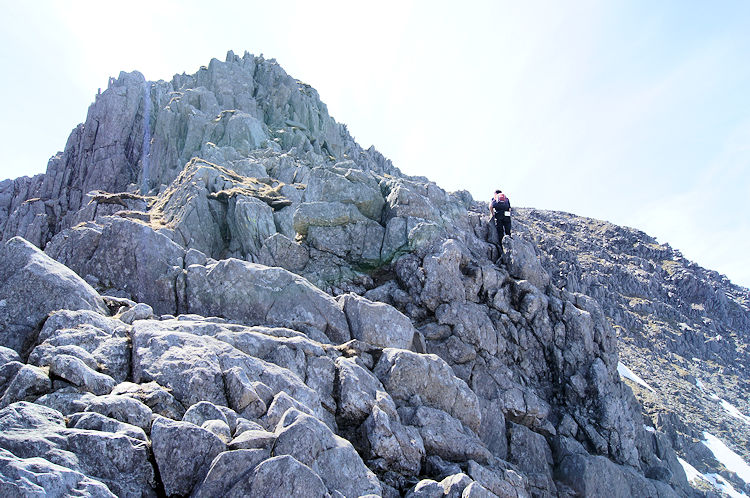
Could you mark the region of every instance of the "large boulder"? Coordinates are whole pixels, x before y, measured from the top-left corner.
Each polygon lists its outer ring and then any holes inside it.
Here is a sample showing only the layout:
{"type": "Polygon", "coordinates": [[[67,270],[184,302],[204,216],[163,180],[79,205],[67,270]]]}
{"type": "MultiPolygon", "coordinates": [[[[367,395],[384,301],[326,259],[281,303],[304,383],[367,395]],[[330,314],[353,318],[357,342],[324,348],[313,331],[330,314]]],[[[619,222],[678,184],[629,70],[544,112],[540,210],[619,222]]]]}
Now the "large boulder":
{"type": "Polygon", "coordinates": [[[530,487],[534,488],[536,493],[554,495],[556,491],[551,470],[553,465],[552,452],[544,436],[534,432],[524,426],[508,422],[509,428],[508,432],[509,436],[509,460],[513,463],[527,476],[530,487]]]}
{"type": "Polygon", "coordinates": [[[308,466],[319,475],[330,491],[336,490],[347,496],[358,496],[381,493],[381,486],[377,478],[366,466],[350,442],[336,435],[320,420],[294,409],[289,409],[279,423],[277,430],[278,435],[274,448],[275,456],[290,455],[303,464],[308,466]]]}
{"type": "Polygon", "coordinates": [[[308,250],[302,245],[294,241],[282,233],[275,233],[264,240],[258,256],[258,263],[268,266],[276,266],[281,267],[293,272],[298,272],[304,269],[309,260],[308,250]]]}
{"type": "Polygon", "coordinates": [[[440,203],[435,201],[444,201],[444,193],[433,183],[422,184],[401,178],[387,180],[386,187],[387,192],[384,216],[386,220],[396,217],[412,217],[432,221],[440,221],[440,203]]]}
{"type": "Polygon", "coordinates": [[[135,439],[121,432],[115,433],[77,429],[69,429],[63,433],[67,440],[66,450],[74,454],[82,472],[106,484],[116,495],[121,497],[156,496],[154,470],[149,460],[149,450],[146,441],[135,439]]]}
{"type": "Polygon", "coordinates": [[[12,361],[21,361],[20,357],[16,351],[6,347],[0,345],[0,366],[12,361]]]}
{"type": "Polygon", "coordinates": [[[109,394],[97,397],[87,406],[86,411],[98,413],[114,419],[140,428],[147,431],[151,425],[152,413],[150,409],[143,403],[137,399],[126,396],[109,394]]]}
{"type": "Polygon", "coordinates": [[[385,202],[381,193],[378,181],[371,173],[367,173],[357,169],[343,169],[347,166],[355,166],[353,162],[336,164],[336,168],[312,168],[304,198],[309,202],[314,201],[340,202],[347,204],[354,204],[362,214],[375,221],[380,221],[382,210],[385,202]]]}
{"type": "Polygon", "coordinates": [[[98,313],[86,310],[75,311],[61,310],[52,313],[45,323],[38,337],[37,344],[29,356],[29,363],[39,366],[50,366],[57,355],[64,354],[76,357],[91,369],[111,377],[118,382],[124,381],[130,374],[131,352],[127,326],[120,320],[103,316],[98,313]]]}
{"type": "Polygon", "coordinates": [[[208,472],[213,459],[226,449],[225,443],[218,437],[211,432],[188,422],[174,421],[158,416],[151,428],[153,452],[167,496],[176,495],[188,495],[198,483],[202,482],[208,472]]]}
{"type": "Polygon", "coordinates": [[[0,408],[5,407],[12,403],[19,401],[28,400],[32,401],[51,390],[52,384],[47,372],[37,367],[29,365],[25,365],[19,362],[11,362],[0,367],[0,393],[2,393],[0,400],[0,408]]]}
{"type": "Polygon", "coordinates": [[[313,202],[306,202],[299,205],[295,211],[293,217],[294,231],[304,237],[308,236],[308,231],[310,227],[333,227],[366,222],[368,220],[353,204],[346,204],[339,202],[328,202],[317,201],[313,202]]]}
{"type": "Polygon", "coordinates": [[[421,406],[417,408],[405,407],[399,409],[399,414],[406,425],[416,427],[423,442],[424,450],[427,455],[436,455],[446,460],[453,461],[466,461],[471,459],[480,462],[486,462],[493,456],[475,433],[464,425],[457,419],[443,411],[425,406],[421,406]]]}
{"type": "Polygon", "coordinates": [[[556,463],[554,476],[556,480],[568,486],[577,494],[583,496],[609,496],[616,497],[645,496],[654,496],[670,498],[679,496],[675,490],[665,483],[647,478],[637,473],[633,467],[618,465],[604,456],[588,454],[581,444],[574,440],[560,436],[553,441],[554,456],[556,463]]]}
{"type": "Polygon", "coordinates": [[[54,260],[20,237],[14,237],[0,247],[0,343],[6,347],[13,349],[22,355],[27,355],[36,338],[41,324],[50,312],[61,309],[80,310],[89,310],[108,315],[108,310],[98,293],[70,269],[54,260]]]}
{"type": "Polygon", "coordinates": [[[504,246],[509,246],[505,249],[508,251],[508,270],[511,275],[521,280],[528,280],[539,289],[543,291],[549,283],[550,279],[549,275],[542,265],[538,255],[536,253],[532,244],[516,236],[512,239],[504,240],[504,246]]]}
{"type": "Polygon", "coordinates": [[[178,289],[184,263],[185,250],[161,233],[155,231],[151,226],[133,220],[116,217],[103,217],[92,223],[66,230],[55,236],[45,249],[48,254],[86,278],[94,277],[97,287],[102,290],[116,290],[126,292],[133,300],[149,304],[157,314],[177,313],[179,304],[178,289]]]}
{"type": "Polygon", "coordinates": [[[252,410],[249,416],[260,415],[276,394],[282,391],[324,420],[333,418],[322,406],[320,397],[316,391],[304,384],[300,378],[289,370],[249,355],[223,341],[207,335],[198,335],[202,329],[216,327],[216,324],[176,320],[161,321],[143,320],[135,323],[133,327],[133,378],[136,383],[155,381],[160,385],[166,387],[182,406],[189,407],[201,401],[208,401],[218,406],[229,406],[240,409],[245,414],[252,410]]]}
{"type": "Polygon", "coordinates": [[[228,259],[204,266],[190,265],[187,272],[188,308],[190,312],[205,316],[220,316],[250,325],[274,325],[292,328],[304,331],[311,330],[325,333],[333,342],[340,343],[350,340],[350,332],[344,315],[335,300],[301,277],[281,268],[272,268],[235,259],[228,259]]]}
{"type": "Polygon", "coordinates": [[[116,386],[112,392],[113,395],[121,395],[126,397],[130,397],[141,402],[145,405],[155,414],[161,415],[165,417],[177,420],[181,419],[185,411],[184,407],[178,402],[167,389],[152,381],[142,384],[137,384],[129,382],[124,382],[116,386]]]}
{"type": "Polygon", "coordinates": [[[376,222],[371,220],[365,220],[351,223],[328,226],[310,225],[307,229],[306,242],[313,248],[323,253],[330,254],[354,263],[375,266],[379,264],[381,255],[384,232],[384,228],[376,222]]]}
{"type": "Polygon", "coordinates": [[[404,475],[416,476],[420,474],[421,463],[426,453],[424,443],[417,428],[410,426],[405,427],[400,422],[397,414],[391,414],[375,405],[371,414],[361,426],[367,442],[369,461],[374,461],[374,465],[384,471],[394,471],[404,475]]]}
{"type": "Polygon", "coordinates": [[[437,253],[424,258],[423,266],[426,279],[424,283],[420,297],[422,302],[431,310],[436,310],[441,303],[463,303],[466,299],[461,270],[461,263],[465,257],[460,246],[456,241],[451,239],[444,242],[437,253]]]}
{"type": "Polygon", "coordinates": [[[410,319],[388,304],[375,302],[354,294],[346,294],[338,298],[339,305],[345,313],[353,338],[363,341],[376,346],[404,349],[410,349],[415,330],[410,319]]]}
{"type": "Polygon", "coordinates": [[[20,458],[6,450],[0,448],[0,496],[43,496],[51,498],[62,498],[76,495],[97,498],[112,498],[116,496],[108,489],[106,485],[81,473],[50,462],[42,458],[35,457],[27,458],[20,458]]]}
{"type": "Polygon", "coordinates": [[[259,259],[262,245],[267,238],[276,233],[276,229],[273,216],[273,211],[268,204],[252,196],[238,194],[232,196],[228,201],[227,219],[231,237],[229,248],[231,252],[238,251],[248,259],[255,261],[259,259]]]}
{"type": "Polygon", "coordinates": [[[303,464],[289,455],[278,455],[264,461],[252,470],[249,475],[235,484],[224,496],[242,498],[248,496],[274,496],[294,498],[325,498],[330,496],[324,483],[319,476],[308,466],[303,464]]]}
{"type": "Polygon", "coordinates": [[[211,498],[217,496],[226,496],[227,491],[240,480],[247,483],[246,476],[261,462],[269,458],[271,453],[267,450],[257,449],[240,449],[220,453],[212,462],[205,478],[194,490],[193,498],[211,498]]]}
{"type": "Polygon", "coordinates": [[[146,320],[136,323],[133,333],[133,380],[138,384],[153,381],[169,389],[171,393],[182,405],[187,407],[204,400],[220,405],[227,405],[221,362],[219,357],[223,344],[213,339],[180,332],[165,332],[150,329],[146,320]]]}
{"type": "Polygon", "coordinates": [[[178,176],[160,197],[154,209],[156,215],[160,215],[161,219],[174,233],[179,244],[187,248],[193,248],[211,256],[219,256],[225,249],[226,243],[222,231],[227,232],[226,220],[227,210],[226,204],[208,195],[212,192],[233,187],[234,183],[227,180],[217,166],[195,157],[183,169],[178,176]]]}
{"type": "Polygon", "coordinates": [[[39,458],[81,473],[104,484],[118,496],[156,496],[154,470],[150,463],[147,443],[143,440],[133,438],[121,432],[114,433],[92,430],[67,428],[62,414],[56,410],[35,404],[19,402],[0,410],[0,448],[7,450],[22,459],[39,458]]]}
{"type": "Polygon", "coordinates": [[[133,438],[148,442],[148,439],[144,430],[140,427],[111,418],[96,412],[79,412],[69,417],[68,424],[69,428],[96,430],[95,431],[114,433],[121,433],[133,438]]]}
{"type": "Polygon", "coordinates": [[[109,394],[115,386],[115,380],[109,376],[96,371],[84,363],[84,361],[75,356],[64,354],[58,354],[52,358],[50,366],[50,373],[55,375],[74,385],[78,386],[96,395],[102,395],[109,394]]]}
{"type": "Polygon", "coordinates": [[[375,406],[392,405],[390,412],[395,413],[396,407],[394,402],[381,383],[371,372],[360,365],[353,359],[341,357],[336,359],[336,390],[339,394],[337,402],[337,416],[348,423],[354,425],[359,425],[368,417],[375,406]]]}
{"type": "MultiPolygon", "coordinates": [[[[487,307],[473,303],[452,302],[448,304],[443,304],[438,307],[435,314],[439,324],[451,325],[454,337],[462,343],[469,346],[469,350],[474,351],[483,350],[492,355],[497,354],[499,346],[502,350],[502,344],[498,344],[498,334],[489,316],[487,307]]],[[[463,363],[458,347],[450,347],[446,357],[450,358],[456,363],[463,363]]]]}
{"type": "Polygon", "coordinates": [[[416,398],[421,404],[444,411],[459,420],[474,432],[479,430],[481,419],[478,398],[465,382],[455,376],[450,366],[438,356],[414,353],[409,351],[386,348],[373,371],[393,398],[397,405],[410,405],[416,398]]]}

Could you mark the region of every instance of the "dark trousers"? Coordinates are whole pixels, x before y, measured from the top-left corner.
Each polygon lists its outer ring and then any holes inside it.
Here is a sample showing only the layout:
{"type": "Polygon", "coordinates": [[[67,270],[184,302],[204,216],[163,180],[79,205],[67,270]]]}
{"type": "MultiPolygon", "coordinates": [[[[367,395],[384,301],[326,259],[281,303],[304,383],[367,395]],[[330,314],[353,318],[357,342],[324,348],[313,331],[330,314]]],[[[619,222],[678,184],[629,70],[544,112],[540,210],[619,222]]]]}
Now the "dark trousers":
{"type": "Polygon", "coordinates": [[[498,238],[498,243],[502,243],[503,236],[506,235],[511,236],[511,216],[506,216],[502,213],[498,213],[494,218],[495,225],[497,230],[498,238]]]}

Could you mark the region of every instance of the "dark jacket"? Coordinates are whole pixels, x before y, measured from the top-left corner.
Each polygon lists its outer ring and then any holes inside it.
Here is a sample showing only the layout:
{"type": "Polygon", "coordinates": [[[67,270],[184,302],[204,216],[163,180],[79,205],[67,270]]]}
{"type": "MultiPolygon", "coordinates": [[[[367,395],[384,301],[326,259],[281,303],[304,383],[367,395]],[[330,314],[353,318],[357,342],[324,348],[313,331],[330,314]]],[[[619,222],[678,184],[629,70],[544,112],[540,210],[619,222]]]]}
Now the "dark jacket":
{"type": "Polygon", "coordinates": [[[504,196],[504,200],[498,200],[493,197],[490,203],[490,207],[493,212],[495,216],[500,212],[503,217],[507,212],[508,216],[511,208],[509,200],[507,196],[504,196]]]}

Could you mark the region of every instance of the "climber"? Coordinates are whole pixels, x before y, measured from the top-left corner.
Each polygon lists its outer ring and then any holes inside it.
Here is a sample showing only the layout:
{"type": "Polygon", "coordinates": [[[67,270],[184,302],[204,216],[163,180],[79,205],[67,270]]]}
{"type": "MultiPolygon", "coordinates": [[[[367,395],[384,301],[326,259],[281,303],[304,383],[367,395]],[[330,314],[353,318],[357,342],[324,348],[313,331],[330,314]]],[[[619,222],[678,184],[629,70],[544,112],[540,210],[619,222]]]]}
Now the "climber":
{"type": "Polygon", "coordinates": [[[511,239],[511,209],[508,197],[498,188],[489,204],[489,208],[491,216],[494,221],[497,230],[498,238],[498,245],[501,256],[503,253],[502,241],[505,234],[507,234],[511,239]]]}

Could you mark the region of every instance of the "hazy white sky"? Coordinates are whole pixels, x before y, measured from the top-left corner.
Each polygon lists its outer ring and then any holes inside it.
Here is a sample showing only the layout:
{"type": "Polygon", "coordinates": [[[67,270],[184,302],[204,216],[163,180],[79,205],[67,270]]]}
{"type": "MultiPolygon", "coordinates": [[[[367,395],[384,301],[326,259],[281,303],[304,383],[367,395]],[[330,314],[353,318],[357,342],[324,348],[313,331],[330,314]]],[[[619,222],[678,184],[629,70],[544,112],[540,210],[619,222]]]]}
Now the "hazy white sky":
{"type": "Polygon", "coordinates": [[[750,287],[750,29],[750,3],[742,0],[721,2],[609,0],[589,1],[449,1],[313,2],[139,1],[0,1],[0,60],[3,70],[0,89],[5,96],[0,127],[0,142],[5,155],[0,163],[0,179],[44,172],[48,158],[63,148],[70,130],[83,120],[97,90],[122,70],[139,70],[150,80],[169,79],[175,73],[192,73],[214,57],[223,60],[228,49],[277,59],[289,74],[314,86],[334,118],[346,124],[363,147],[374,145],[405,173],[429,177],[448,190],[468,189],[476,199],[488,199],[496,186],[508,193],[514,205],[561,210],[639,228],[678,249],[703,266],[725,273],[736,283],[750,287]]]}

